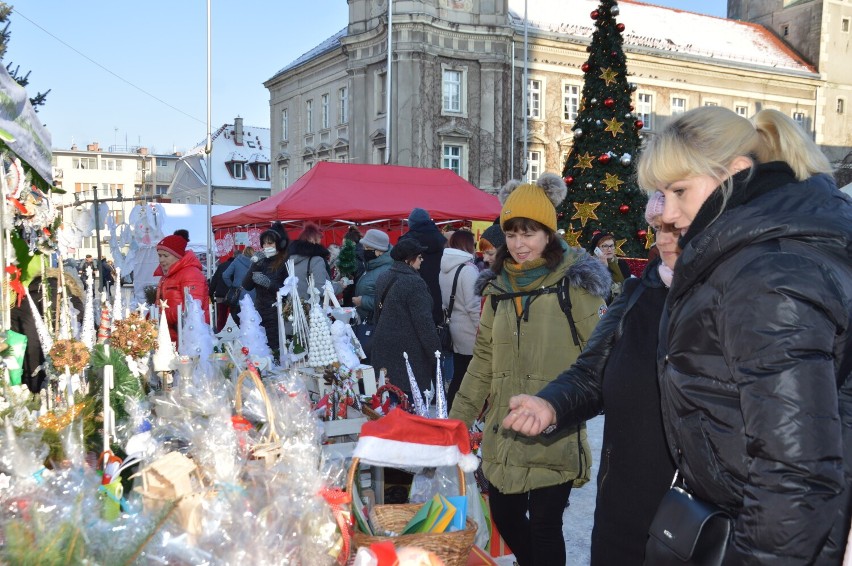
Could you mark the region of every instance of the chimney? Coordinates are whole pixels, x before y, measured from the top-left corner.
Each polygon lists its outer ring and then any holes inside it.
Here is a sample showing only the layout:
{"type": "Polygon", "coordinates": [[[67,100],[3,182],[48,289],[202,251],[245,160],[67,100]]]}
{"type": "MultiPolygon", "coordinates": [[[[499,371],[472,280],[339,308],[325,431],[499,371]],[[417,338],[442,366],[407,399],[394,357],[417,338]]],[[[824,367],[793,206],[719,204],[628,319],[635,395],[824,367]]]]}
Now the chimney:
{"type": "Polygon", "coordinates": [[[137,149],[137,154],[144,156],[148,155],[148,148],[144,147],[140,147],[138,148],[137,149]]]}
{"type": "Polygon", "coordinates": [[[72,144],[71,146],[71,150],[73,151],[77,151],[78,148],[76,144],[72,144]]]}
{"type": "Polygon", "coordinates": [[[234,127],[234,140],[235,144],[240,146],[243,145],[243,119],[240,117],[236,117],[234,127]]]}
{"type": "Polygon", "coordinates": [[[92,142],[94,143],[87,144],[87,151],[94,152],[96,152],[101,151],[100,150],[98,142],[92,142]]]}

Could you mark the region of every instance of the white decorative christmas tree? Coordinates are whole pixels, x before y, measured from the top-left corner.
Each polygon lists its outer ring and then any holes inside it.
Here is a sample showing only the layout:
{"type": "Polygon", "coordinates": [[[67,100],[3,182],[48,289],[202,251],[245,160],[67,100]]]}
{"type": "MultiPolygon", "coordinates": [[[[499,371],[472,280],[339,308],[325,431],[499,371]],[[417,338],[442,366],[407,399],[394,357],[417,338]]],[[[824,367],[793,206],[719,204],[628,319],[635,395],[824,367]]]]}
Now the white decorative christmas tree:
{"type": "Polygon", "coordinates": [[[229,313],[225,324],[220,332],[215,334],[219,346],[224,346],[226,343],[233,342],[239,339],[240,329],[239,325],[237,325],[233,318],[232,314],[229,313]]]}
{"type": "Polygon", "coordinates": [[[411,400],[414,406],[414,411],[416,415],[428,417],[428,400],[426,400],[421,392],[410,364],[407,352],[403,352],[407,372],[411,389],[411,400]]]}
{"type": "Polygon", "coordinates": [[[252,298],[247,294],[240,301],[240,305],[241,309],[240,313],[241,323],[239,329],[239,341],[243,347],[247,348],[251,358],[267,358],[272,356],[272,352],[267,342],[266,332],[261,325],[261,317],[254,306],[252,298]]]}
{"type": "Polygon", "coordinates": [[[191,299],[185,303],[186,313],[183,319],[182,335],[183,339],[178,353],[183,356],[198,357],[197,368],[201,376],[209,377],[213,375],[210,365],[210,356],[213,351],[213,335],[211,327],[205,320],[204,311],[198,299],[191,299]]]}
{"type": "Polygon", "coordinates": [[[324,367],[338,361],[331,333],[330,322],[319,300],[319,295],[313,284],[313,279],[310,275],[308,282],[310,301],[308,347],[308,365],[312,367],[324,367]]]}
{"type": "Polygon", "coordinates": [[[157,347],[153,357],[153,366],[155,372],[160,373],[173,371],[176,367],[177,354],[171,340],[166,319],[165,312],[167,308],[167,302],[161,299],[161,314],[159,318],[157,347]]]}
{"type": "Polygon", "coordinates": [[[116,267],[115,283],[113,287],[114,299],[112,311],[113,313],[113,330],[115,321],[122,320],[126,318],[123,305],[122,304],[122,296],[120,284],[121,272],[120,268],[116,267]]]}
{"type": "Polygon", "coordinates": [[[91,268],[87,268],[86,273],[87,282],[86,291],[83,322],[80,334],[80,340],[90,349],[94,347],[96,336],[94,326],[94,283],[92,275],[91,268]]]}

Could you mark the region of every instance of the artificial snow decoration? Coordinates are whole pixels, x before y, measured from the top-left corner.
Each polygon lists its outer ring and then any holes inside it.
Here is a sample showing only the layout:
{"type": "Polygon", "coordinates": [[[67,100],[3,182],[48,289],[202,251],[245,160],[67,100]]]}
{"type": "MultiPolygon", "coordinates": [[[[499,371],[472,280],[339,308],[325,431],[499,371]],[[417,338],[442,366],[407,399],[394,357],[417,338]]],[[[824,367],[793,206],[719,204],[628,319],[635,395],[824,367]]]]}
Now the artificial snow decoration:
{"type": "Polygon", "coordinates": [[[334,347],[337,357],[341,364],[349,368],[353,368],[359,365],[360,361],[358,353],[358,348],[357,341],[353,342],[353,338],[350,326],[342,321],[336,320],[331,325],[331,335],[334,347]]]}

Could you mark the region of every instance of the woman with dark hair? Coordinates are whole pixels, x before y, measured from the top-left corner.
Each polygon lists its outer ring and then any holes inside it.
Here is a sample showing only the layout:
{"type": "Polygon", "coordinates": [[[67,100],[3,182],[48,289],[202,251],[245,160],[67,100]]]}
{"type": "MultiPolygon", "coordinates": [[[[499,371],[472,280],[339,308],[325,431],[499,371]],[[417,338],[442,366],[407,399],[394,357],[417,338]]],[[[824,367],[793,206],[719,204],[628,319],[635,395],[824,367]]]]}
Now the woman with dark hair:
{"type": "Polygon", "coordinates": [[[557,233],[556,207],[565,197],[568,190],[560,176],[547,172],[534,184],[509,183],[499,192],[503,206],[500,219],[507,243],[498,250],[492,268],[481,273],[476,284],[485,300],[471,360],[449,415],[471,425],[488,399],[482,448],[483,472],[488,482],[492,518],[520,565],[566,565],[566,554],[561,520],[573,486],[585,485],[591,475],[591,452],[586,439],[585,423],[558,430],[545,440],[525,438],[499,428],[512,395],[536,393],[574,362],[606,309],[604,299],[612,282],[605,267],[582,250],[572,249],[557,233]]]}
{"type": "Polygon", "coordinates": [[[409,363],[421,391],[429,389],[436,375],[436,363],[435,352],[440,349],[437,332],[431,316],[431,298],[427,285],[419,273],[426,249],[415,238],[400,240],[391,248],[390,256],[394,261],[390,268],[379,276],[376,282],[376,305],[373,317],[375,327],[370,361],[374,367],[387,369],[387,376],[391,383],[410,394],[411,388],[406,367],[404,354],[408,355],[409,363]]]}
{"type": "MultiPolygon", "coordinates": [[[[297,239],[290,244],[288,257],[294,261],[294,275],[298,277],[298,292],[301,299],[308,299],[308,275],[314,275],[314,287],[322,291],[325,282],[331,279],[331,270],[328,260],[330,256],[329,250],[322,245],[323,230],[314,222],[307,222],[297,239]]],[[[339,292],[340,283],[335,283],[335,292],[339,292]]]]}
{"type": "Polygon", "coordinates": [[[266,332],[268,346],[276,353],[279,349],[279,319],[277,309],[277,294],[288,274],[285,261],[289,238],[281,223],[276,221],[272,227],[261,234],[260,241],[263,250],[251,258],[252,266],[243,279],[242,286],[247,292],[255,291],[254,304],[261,318],[261,323],[266,332]]]}
{"type": "Polygon", "coordinates": [[[475,284],[480,271],[474,264],[475,243],[473,233],[468,230],[458,230],[453,233],[448,242],[448,247],[444,249],[439,277],[443,309],[448,310],[452,294],[452,309],[448,314],[450,318],[450,330],[453,342],[452,348],[453,370],[450,384],[447,390],[448,407],[452,407],[452,402],[473,355],[473,347],[480,316],[480,297],[475,290],[475,284]]]}
{"type": "Polygon", "coordinates": [[[605,232],[599,232],[593,236],[589,245],[589,251],[595,255],[601,263],[607,266],[612,278],[611,294],[607,300],[607,304],[611,303],[614,298],[621,294],[624,281],[632,276],[627,262],[621,259],[616,257],[615,248],[616,250],[615,240],[613,235],[605,232]]]}

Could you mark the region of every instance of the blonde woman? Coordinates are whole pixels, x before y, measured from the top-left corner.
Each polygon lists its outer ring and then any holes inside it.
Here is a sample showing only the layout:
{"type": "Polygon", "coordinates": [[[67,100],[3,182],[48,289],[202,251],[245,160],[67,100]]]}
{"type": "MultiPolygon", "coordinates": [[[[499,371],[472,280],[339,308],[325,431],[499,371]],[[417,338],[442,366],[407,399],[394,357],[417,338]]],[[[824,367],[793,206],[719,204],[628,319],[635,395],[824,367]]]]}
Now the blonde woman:
{"type": "Polygon", "coordinates": [[[662,191],[666,198],[662,220],[680,229],[682,254],[677,262],[661,331],[659,364],[662,410],[668,442],[680,472],[697,496],[725,508],[736,520],[724,564],[839,564],[843,556],[850,515],[850,483],[852,458],[852,201],[836,189],[829,163],[806,133],[788,117],[772,109],[759,112],[751,121],[721,107],[702,107],[678,116],[649,141],[637,167],[641,187],[662,191]]]}

